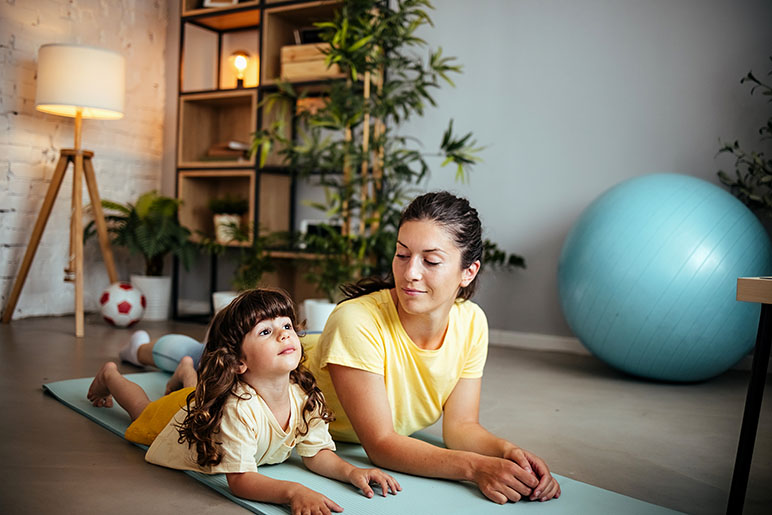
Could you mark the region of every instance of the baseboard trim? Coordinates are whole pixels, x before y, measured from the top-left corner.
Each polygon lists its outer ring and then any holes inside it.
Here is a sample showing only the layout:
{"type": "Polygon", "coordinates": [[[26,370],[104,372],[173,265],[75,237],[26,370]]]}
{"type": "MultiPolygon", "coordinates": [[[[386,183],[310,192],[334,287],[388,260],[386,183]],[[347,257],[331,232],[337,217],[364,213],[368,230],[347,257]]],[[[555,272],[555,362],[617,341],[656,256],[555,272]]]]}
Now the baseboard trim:
{"type": "Polygon", "coordinates": [[[489,340],[491,345],[528,350],[559,352],[584,355],[590,355],[590,353],[580,342],[577,338],[561,336],[503,330],[490,329],[489,334],[489,340]]]}
{"type": "MultiPolygon", "coordinates": [[[[561,336],[492,329],[489,332],[489,340],[491,345],[517,349],[568,353],[582,355],[592,355],[589,351],[583,346],[577,338],[561,336]]],[[[752,364],[752,354],[749,354],[732,367],[733,370],[739,370],[750,371],[752,364]]],[[[772,375],[772,367],[768,365],[767,373],[772,375]]],[[[769,362],[772,365],[772,357],[769,362]]]]}

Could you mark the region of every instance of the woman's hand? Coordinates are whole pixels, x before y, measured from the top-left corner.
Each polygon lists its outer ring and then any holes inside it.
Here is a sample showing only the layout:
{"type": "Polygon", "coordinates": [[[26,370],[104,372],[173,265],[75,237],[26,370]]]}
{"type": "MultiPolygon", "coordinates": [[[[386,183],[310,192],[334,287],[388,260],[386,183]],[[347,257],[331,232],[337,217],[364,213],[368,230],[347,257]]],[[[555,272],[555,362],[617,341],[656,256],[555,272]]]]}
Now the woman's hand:
{"type": "Polygon", "coordinates": [[[540,482],[529,468],[528,471],[513,460],[486,456],[478,456],[472,474],[472,479],[477,485],[480,490],[488,499],[499,504],[503,504],[510,501],[516,502],[525,497],[529,497],[540,482]]]}
{"type": "Polygon", "coordinates": [[[516,463],[524,470],[529,473],[533,474],[538,478],[539,482],[532,490],[529,499],[533,501],[544,501],[559,497],[561,493],[560,487],[557,481],[552,477],[548,467],[542,459],[526,450],[514,446],[503,453],[503,458],[510,460],[516,463]]]}
{"type": "Polygon", "coordinates": [[[382,491],[382,496],[386,496],[388,491],[395,495],[401,490],[401,487],[395,478],[377,468],[361,468],[353,467],[348,476],[348,481],[353,485],[361,490],[366,497],[372,498],[374,494],[373,490],[370,485],[375,484],[379,485],[382,491]]]}
{"type": "Polygon", "coordinates": [[[344,509],[325,496],[300,484],[296,484],[290,493],[290,506],[292,515],[331,515],[332,512],[342,512],[344,509]]]}

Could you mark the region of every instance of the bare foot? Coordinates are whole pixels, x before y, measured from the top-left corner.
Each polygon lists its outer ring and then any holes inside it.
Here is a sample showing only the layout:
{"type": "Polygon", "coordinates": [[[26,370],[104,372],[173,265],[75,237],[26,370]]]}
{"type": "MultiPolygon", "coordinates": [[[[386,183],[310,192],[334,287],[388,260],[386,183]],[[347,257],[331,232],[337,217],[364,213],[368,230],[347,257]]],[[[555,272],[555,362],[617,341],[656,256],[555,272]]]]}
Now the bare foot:
{"type": "Polygon", "coordinates": [[[193,360],[190,356],[184,356],[180,361],[172,376],[166,385],[165,395],[178,390],[184,387],[191,387],[196,385],[196,373],[193,360]]]}
{"type": "Polygon", "coordinates": [[[106,375],[112,373],[117,373],[117,365],[113,362],[106,362],[96,375],[89,388],[87,395],[88,400],[96,407],[106,407],[108,408],[113,406],[113,399],[106,384],[106,375]]]}

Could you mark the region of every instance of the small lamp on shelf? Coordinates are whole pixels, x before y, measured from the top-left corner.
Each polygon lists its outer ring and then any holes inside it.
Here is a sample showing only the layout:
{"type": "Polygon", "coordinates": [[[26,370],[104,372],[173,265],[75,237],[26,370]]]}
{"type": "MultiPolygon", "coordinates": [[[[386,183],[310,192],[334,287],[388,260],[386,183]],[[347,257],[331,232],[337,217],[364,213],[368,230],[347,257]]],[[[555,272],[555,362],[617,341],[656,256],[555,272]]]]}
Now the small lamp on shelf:
{"type": "Polygon", "coordinates": [[[245,71],[249,63],[249,54],[243,50],[237,50],[232,53],[230,57],[231,62],[236,71],[237,83],[236,88],[244,88],[244,79],[245,71]]]}

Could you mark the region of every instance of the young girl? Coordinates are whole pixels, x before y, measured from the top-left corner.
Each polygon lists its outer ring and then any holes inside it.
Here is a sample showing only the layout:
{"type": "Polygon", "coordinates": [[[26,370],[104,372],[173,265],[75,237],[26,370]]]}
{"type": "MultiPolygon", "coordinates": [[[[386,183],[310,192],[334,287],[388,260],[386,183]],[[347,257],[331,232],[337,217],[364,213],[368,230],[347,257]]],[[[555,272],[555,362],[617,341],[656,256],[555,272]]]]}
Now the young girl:
{"type": "Polygon", "coordinates": [[[326,426],[333,418],[313,377],[303,366],[304,353],[295,329],[296,317],[292,301],[283,292],[259,289],[245,292],[214,317],[199,368],[197,385],[192,358],[183,358],[173,376],[183,388],[151,403],[143,390],[120,375],[114,363],[107,363],[96,376],[86,396],[96,406],[111,406],[113,396],[134,420],[125,433],[128,440],[151,444],[145,460],[162,466],[211,474],[224,472],[233,495],[259,501],[290,505],[293,513],[342,511],[341,507],[323,495],[296,483],[272,479],[258,473],[258,465],[284,462],[295,447],[307,468],[324,476],[353,484],[368,497],[374,496],[370,483],[380,484],[383,496],[388,491],[395,495],[401,488],[395,479],[378,469],[359,469],[339,458],[326,426]]]}

